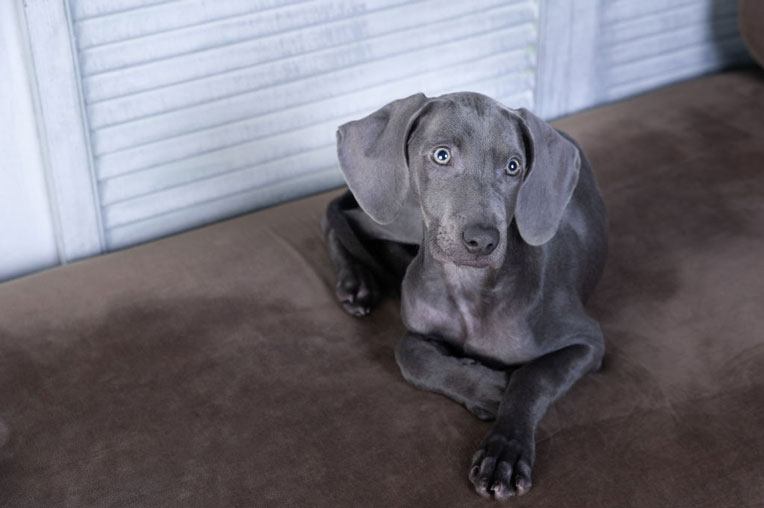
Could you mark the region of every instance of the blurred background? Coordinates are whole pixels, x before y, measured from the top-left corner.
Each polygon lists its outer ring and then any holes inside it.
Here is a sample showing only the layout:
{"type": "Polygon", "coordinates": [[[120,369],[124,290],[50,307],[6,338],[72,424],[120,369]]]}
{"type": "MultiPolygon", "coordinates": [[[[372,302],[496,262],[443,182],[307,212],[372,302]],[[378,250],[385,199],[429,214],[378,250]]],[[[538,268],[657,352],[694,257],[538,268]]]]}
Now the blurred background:
{"type": "Polygon", "coordinates": [[[548,119],[748,61],[737,28],[735,0],[477,0],[471,1],[325,0],[1,0],[0,5],[0,280],[124,247],[341,185],[333,134],[338,124],[365,115],[391,100],[420,91],[432,96],[460,89],[486,93],[512,107],[527,107],[548,119]]]}

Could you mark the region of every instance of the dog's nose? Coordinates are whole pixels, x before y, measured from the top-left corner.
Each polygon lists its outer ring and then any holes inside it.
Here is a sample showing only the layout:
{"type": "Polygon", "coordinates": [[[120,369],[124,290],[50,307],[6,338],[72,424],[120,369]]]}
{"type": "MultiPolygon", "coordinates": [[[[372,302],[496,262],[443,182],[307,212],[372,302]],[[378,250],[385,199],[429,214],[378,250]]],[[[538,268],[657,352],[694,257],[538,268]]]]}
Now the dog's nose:
{"type": "Polygon", "coordinates": [[[487,255],[491,253],[497,246],[499,239],[499,231],[495,227],[478,224],[471,224],[464,228],[462,235],[463,242],[467,250],[472,254],[487,255]]]}

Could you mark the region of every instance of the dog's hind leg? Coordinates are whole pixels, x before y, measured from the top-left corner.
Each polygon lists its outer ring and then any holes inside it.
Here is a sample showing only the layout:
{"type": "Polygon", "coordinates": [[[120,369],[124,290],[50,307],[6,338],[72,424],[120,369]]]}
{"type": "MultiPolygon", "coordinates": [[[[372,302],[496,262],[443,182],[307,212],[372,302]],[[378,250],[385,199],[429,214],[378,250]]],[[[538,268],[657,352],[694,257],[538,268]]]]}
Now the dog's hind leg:
{"type": "Polygon", "coordinates": [[[347,312],[356,316],[363,316],[369,313],[386,291],[398,293],[405,270],[417,251],[416,241],[421,234],[417,221],[417,210],[408,221],[385,226],[378,225],[364,213],[349,191],[331,201],[322,220],[322,228],[330,257],[337,276],[335,291],[337,298],[347,312]]]}
{"type": "Polygon", "coordinates": [[[368,314],[381,297],[381,291],[372,268],[367,265],[375,260],[360,260],[357,255],[351,254],[347,244],[356,245],[356,250],[364,249],[360,241],[348,222],[341,209],[342,200],[345,196],[332,200],[322,221],[322,228],[327,246],[330,259],[334,267],[336,275],[335,295],[346,312],[359,317],[368,314]]]}
{"type": "Polygon", "coordinates": [[[382,297],[384,291],[390,284],[387,270],[383,265],[385,252],[379,252],[381,243],[358,229],[351,219],[351,214],[363,214],[353,195],[348,191],[330,202],[321,223],[330,259],[334,267],[336,275],[335,295],[345,311],[358,317],[367,315],[382,297]]]}
{"type": "Polygon", "coordinates": [[[416,387],[442,394],[460,403],[481,420],[492,420],[496,418],[500,402],[506,389],[509,377],[507,372],[493,369],[473,359],[451,355],[444,345],[417,334],[407,333],[399,342],[395,351],[396,360],[405,379],[416,387]]]}

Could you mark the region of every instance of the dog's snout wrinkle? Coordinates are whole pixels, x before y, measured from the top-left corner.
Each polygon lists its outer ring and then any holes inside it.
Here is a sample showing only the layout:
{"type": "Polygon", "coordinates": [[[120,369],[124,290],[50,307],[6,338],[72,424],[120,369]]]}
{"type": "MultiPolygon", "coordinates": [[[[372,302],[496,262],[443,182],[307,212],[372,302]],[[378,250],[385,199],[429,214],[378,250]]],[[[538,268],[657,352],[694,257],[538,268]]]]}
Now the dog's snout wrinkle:
{"type": "Polygon", "coordinates": [[[463,229],[462,237],[466,250],[472,254],[487,255],[494,251],[499,242],[500,236],[499,230],[496,227],[482,224],[470,224],[463,229]]]}

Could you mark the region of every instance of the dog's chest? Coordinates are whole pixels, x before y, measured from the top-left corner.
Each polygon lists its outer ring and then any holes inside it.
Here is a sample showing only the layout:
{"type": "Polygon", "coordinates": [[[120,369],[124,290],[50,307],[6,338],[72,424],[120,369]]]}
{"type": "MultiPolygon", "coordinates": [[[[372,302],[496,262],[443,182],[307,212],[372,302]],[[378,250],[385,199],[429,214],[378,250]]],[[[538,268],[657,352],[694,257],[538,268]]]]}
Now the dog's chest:
{"type": "Polygon", "coordinates": [[[532,333],[527,323],[525,309],[512,305],[511,298],[483,288],[478,288],[473,284],[464,285],[415,270],[408,273],[402,288],[402,313],[405,325],[411,331],[446,342],[462,350],[465,355],[491,359],[506,364],[524,363],[536,357],[537,353],[532,333]]]}

